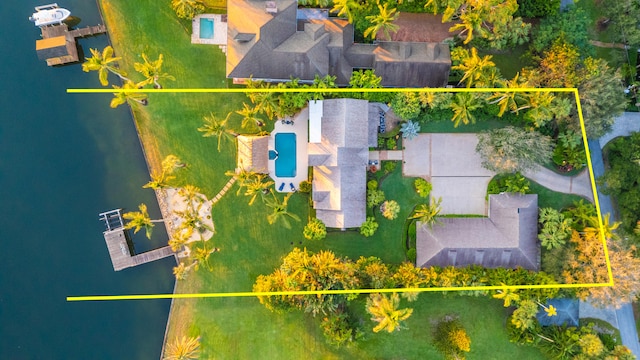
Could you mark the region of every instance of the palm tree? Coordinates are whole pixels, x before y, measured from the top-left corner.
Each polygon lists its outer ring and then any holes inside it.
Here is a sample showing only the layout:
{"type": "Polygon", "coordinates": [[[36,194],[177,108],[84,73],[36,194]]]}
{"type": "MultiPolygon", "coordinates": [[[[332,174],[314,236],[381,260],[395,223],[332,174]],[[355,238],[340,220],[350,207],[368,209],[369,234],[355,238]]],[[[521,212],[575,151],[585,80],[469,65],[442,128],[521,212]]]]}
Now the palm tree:
{"type": "MultiPolygon", "coordinates": [[[[602,217],[602,232],[605,238],[605,239],[609,240],[613,239],[615,235],[614,231],[620,226],[621,222],[616,222],[610,223],[610,214],[608,213],[602,217]]],[[[597,216],[595,216],[590,219],[589,224],[590,222],[591,226],[585,227],[584,230],[585,233],[591,232],[594,233],[600,233],[600,228],[597,216]]]]}
{"type": "Polygon", "coordinates": [[[193,257],[194,257],[194,263],[196,272],[200,266],[205,266],[209,270],[213,269],[212,268],[209,262],[210,255],[221,250],[218,248],[207,249],[206,242],[202,241],[204,247],[199,247],[195,249],[193,257]]]}
{"type": "Polygon", "coordinates": [[[264,200],[264,196],[269,190],[272,185],[274,185],[274,182],[270,180],[265,181],[265,179],[268,179],[268,176],[264,174],[258,174],[250,178],[242,184],[246,187],[244,196],[251,196],[249,203],[251,206],[259,195],[263,196],[263,202],[264,200]]]}
{"type": "Polygon", "coordinates": [[[171,5],[176,14],[179,18],[188,19],[188,20],[192,19],[195,15],[204,12],[204,7],[199,1],[195,0],[171,0],[171,5]]]}
{"type": "MultiPolygon", "coordinates": [[[[110,105],[111,108],[115,108],[125,103],[137,103],[145,106],[148,105],[148,98],[147,94],[143,93],[135,92],[123,91],[121,92],[114,93],[114,98],[111,100],[110,105]]],[[[142,87],[140,84],[136,84],[130,80],[126,79],[121,87],[114,85],[113,86],[114,89],[123,89],[127,90],[132,89],[138,89],[142,87]]]]}
{"type": "Polygon", "coordinates": [[[386,3],[382,7],[378,1],[379,14],[377,15],[366,16],[366,19],[370,21],[373,24],[365,30],[364,35],[365,38],[369,36],[374,40],[379,30],[383,30],[387,40],[391,40],[389,31],[398,32],[399,26],[393,23],[398,17],[400,13],[396,13],[396,8],[389,10],[387,8],[388,4],[386,3]]]}
{"type": "MultiPolygon", "coordinates": [[[[278,95],[273,92],[248,92],[247,95],[252,103],[254,104],[258,112],[265,114],[269,120],[273,120],[273,118],[276,114],[279,106],[278,103],[278,95]]],[[[249,80],[247,84],[247,89],[268,89],[271,87],[269,83],[264,83],[260,81],[249,80]]]]}
{"type": "Polygon", "coordinates": [[[199,356],[199,337],[196,338],[183,336],[182,338],[177,338],[172,342],[167,344],[164,356],[164,360],[182,360],[197,359],[199,356]]]}
{"type": "Polygon", "coordinates": [[[442,198],[435,200],[432,197],[430,205],[422,204],[415,209],[414,215],[411,216],[410,219],[415,219],[421,222],[422,227],[429,226],[427,227],[432,228],[434,224],[439,223],[436,217],[441,210],[440,206],[442,198]]]}
{"type": "Polygon", "coordinates": [[[203,132],[203,137],[210,137],[215,136],[218,140],[217,149],[220,153],[220,146],[223,139],[224,139],[235,144],[235,138],[240,135],[227,127],[227,123],[232,113],[228,113],[225,119],[220,121],[212,112],[210,115],[204,117],[204,125],[196,130],[203,132]]]}
{"type": "Polygon", "coordinates": [[[101,85],[106,87],[108,84],[108,73],[110,72],[120,77],[123,81],[128,80],[125,73],[117,68],[117,62],[122,58],[118,57],[113,57],[113,48],[110,46],[106,46],[101,53],[96,49],[91,48],[92,57],[86,58],[86,62],[81,65],[84,72],[97,71],[101,85]]]}
{"type": "Polygon", "coordinates": [[[385,330],[390,333],[401,328],[401,322],[407,319],[411,316],[413,309],[409,308],[403,309],[398,309],[400,299],[397,293],[393,293],[388,297],[379,293],[373,293],[367,300],[366,311],[373,316],[371,320],[378,323],[373,329],[374,332],[385,330]]]}
{"type": "Polygon", "coordinates": [[[287,229],[291,229],[291,225],[288,218],[289,218],[299,221],[301,220],[298,215],[287,211],[288,201],[293,193],[288,193],[283,199],[282,203],[279,202],[275,194],[273,194],[274,200],[268,200],[266,203],[267,206],[273,209],[273,212],[267,216],[268,223],[273,224],[277,222],[280,218],[282,220],[283,224],[287,229]]]}
{"type": "Polygon", "coordinates": [[[337,17],[346,16],[349,23],[353,23],[354,15],[357,10],[361,9],[361,7],[357,0],[333,0],[334,5],[332,9],[331,7],[331,12],[337,12],[337,17]]]}
{"type": "Polygon", "coordinates": [[[475,118],[471,112],[475,110],[482,106],[478,99],[478,95],[475,93],[456,93],[451,102],[450,107],[454,113],[452,120],[454,123],[454,127],[458,127],[462,123],[466,125],[470,123],[475,123],[475,118]]]}
{"type": "Polygon", "coordinates": [[[151,188],[155,190],[167,187],[169,181],[176,177],[170,175],[177,169],[186,167],[186,164],[181,161],[177,156],[170,154],[162,161],[162,171],[158,173],[157,171],[153,171],[150,175],[151,175],[151,181],[143,186],[143,188],[151,188]]]}
{"type": "Polygon", "coordinates": [[[534,92],[530,93],[525,93],[523,98],[525,103],[517,110],[529,109],[525,115],[525,117],[533,123],[535,127],[539,128],[554,117],[554,104],[555,96],[549,92],[534,92]]]}
{"type": "MultiPolygon", "coordinates": [[[[497,92],[491,95],[487,100],[491,103],[498,103],[500,110],[497,116],[502,117],[505,111],[508,109],[513,113],[517,114],[519,111],[519,102],[525,100],[520,92],[510,91],[503,92],[497,92]]],[[[520,73],[516,73],[513,79],[509,80],[504,80],[498,81],[498,84],[506,88],[512,89],[524,87],[528,87],[528,84],[522,82],[519,77],[520,73]]]]}
{"type": "Polygon", "coordinates": [[[462,83],[466,81],[466,87],[469,88],[477,82],[487,83],[486,78],[488,77],[490,69],[495,67],[495,63],[491,61],[492,56],[488,55],[481,58],[478,55],[477,48],[471,48],[471,53],[464,52],[466,56],[461,59],[461,63],[452,67],[453,70],[460,70],[464,72],[464,74],[459,83],[462,83]]]}
{"type": "Polygon", "coordinates": [[[149,215],[147,209],[147,207],[144,203],[139,205],[139,211],[135,212],[128,212],[123,214],[123,218],[130,221],[123,227],[126,229],[134,229],[134,234],[138,232],[141,228],[145,229],[147,238],[150,239],[155,222],[163,222],[163,219],[157,220],[152,220],[149,215]]]}
{"type": "Polygon", "coordinates": [[[242,124],[242,128],[252,127],[255,126],[262,127],[264,124],[258,116],[259,109],[257,106],[252,108],[247,104],[243,102],[243,109],[235,112],[243,116],[242,124]]]}
{"type": "Polygon", "coordinates": [[[480,12],[474,11],[468,11],[462,14],[461,14],[459,18],[461,22],[456,24],[449,29],[450,33],[461,29],[461,32],[457,35],[460,36],[466,33],[466,38],[464,41],[465,45],[469,43],[473,38],[474,31],[482,35],[488,32],[483,26],[483,18],[480,12]]]}
{"type": "Polygon", "coordinates": [[[154,88],[159,89],[163,87],[157,82],[161,79],[175,80],[175,77],[164,72],[162,72],[163,56],[161,53],[156,61],[149,61],[145,53],[142,53],[141,56],[145,63],[135,63],[134,66],[135,70],[143,75],[147,79],[139,84],[143,86],[154,83],[154,88]]]}

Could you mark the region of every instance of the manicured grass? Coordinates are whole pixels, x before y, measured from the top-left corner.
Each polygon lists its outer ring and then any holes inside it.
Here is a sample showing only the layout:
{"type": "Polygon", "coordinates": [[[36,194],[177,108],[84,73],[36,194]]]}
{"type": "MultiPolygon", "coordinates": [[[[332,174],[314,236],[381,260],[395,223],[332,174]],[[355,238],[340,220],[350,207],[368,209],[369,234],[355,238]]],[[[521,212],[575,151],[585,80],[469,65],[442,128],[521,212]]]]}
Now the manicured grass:
{"type": "MultiPolygon", "coordinates": [[[[362,319],[368,334],[367,339],[351,348],[338,350],[326,345],[317,320],[300,312],[277,314],[269,312],[255,298],[232,298],[175,300],[167,340],[183,335],[201,336],[202,358],[263,358],[267,359],[336,358],[368,359],[373,358],[441,358],[430,345],[429,320],[450,313],[458,313],[472,338],[472,350],[468,359],[510,359],[514,357],[537,359],[542,357],[536,349],[516,346],[508,342],[504,325],[506,314],[499,301],[491,299],[423,294],[418,302],[410,304],[416,311],[407,324],[410,329],[394,334],[371,334],[372,324],[364,313],[362,300],[350,306],[362,319]]],[[[247,206],[248,198],[235,195],[235,186],[214,206],[212,212],[216,233],[211,241],[222,250],[211,257],[212,271],[200,270],[177,284],[177,293],[201,293],[250,291],[257,275],[270,273],[281,264],[281,258],[297,246],[317,250],[326,248],[354,259],[360,256],[377,256],[389,263],[399,263],[406,259],[402,242],[402,224],[411,211],[410,206],[403,206],[397,219],[392,221],[376,215],[381,227],[374,237],[364,238],[356,232],[331,232],[325,241],[310,242],[303,239],[302,232],[309,210],[307,195],[295,194],[290,201],[289,210],[302,218],[302,222],[292,222],[292,229],[286,229],[281,224],[269,225],[266,220],[269,209],[258,200],[253,206],[247,206]]],[[[161,160],[168,154],[175,154],[190,166],[178,172],[175,185],[192,184],[201,188],[207,196],[213,197],[229,179],[223,172],[235,168],[235,148],[228,146],[217,153],[215,139],[203,138],[196,128],[202,124],[202,116],[212,112],[221,117],[239,108],[246,99],[244,95],[183,94],[150,94],[148,107],[133,106],[136,121],[151,167],[157,169],[161,160]]],[[[165,88],[227,87],[229,83],[224,76],[225,55],[215,46],[191,45],[189,24],[176,19],[167,3],[150,0],[129,1],[121,0],[100,0],[117,55],[122,57],[121,66],[134,78],[133,62],[140,61],[139,53],[145,52],[154,60],[161,52],[165,58],[164,70],[176,77],[176,82],[164,82],[165,88]]],[[[426,202],[413,191],[413,179],[402,178],[399,165],[395,172],[386,177],[381,186],[388,199],[394,199],[404,205],[426,202]]],[[[239,130],[240,117],[235,115],[230,119],[233,127],[239,130]]],[[[109,100],[105,96],[105,112],[109,100]]]]}
{"type": "Polygon", "coordinates": [[[527,179],[531,182],[530,187],[530,193],[538,194],[538,205],[540,208],[549,207],[559,210],[572,206],[574,202],[578,201],[583,198],[577,195],[561,193],[550,190],[547,188],[538,184],[530,179],[527,179]]]}

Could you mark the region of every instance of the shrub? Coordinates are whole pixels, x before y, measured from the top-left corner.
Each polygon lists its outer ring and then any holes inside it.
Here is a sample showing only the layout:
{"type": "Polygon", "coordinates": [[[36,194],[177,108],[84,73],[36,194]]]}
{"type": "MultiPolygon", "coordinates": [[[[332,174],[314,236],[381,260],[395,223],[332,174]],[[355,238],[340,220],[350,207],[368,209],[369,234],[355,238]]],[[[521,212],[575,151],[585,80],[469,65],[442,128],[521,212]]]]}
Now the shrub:
{"type": "Polygon", "coordinates": [[[325,340],[331,345],[338,347],[354,342],[356,340],[358,331],[352,327],[346,314],[342,313],[331,313],[322,319],[321,326],[325,340]]]}
{"type": "Polygon", "coordinates": [[[469,352],[471,341],[468,335],[459,320],[452,316],[445,316],[442,320],[438,322],[435,328],[433,336],[434,347],[444,355],[446,359],[465,359],[464,353],[469,352]]]}
{"type": "Polygon", "coordinates": [[[397,143],[395,139],[394,138],[390,138],[386,140],[387,145],[387,149],[392,150],[396,149],[397,147],[397,143]]]}
{"type": "Polygon", "coordinates": [[[426,180],[421,178],[417,178],[414,182],[415,189],[419,196],[423,198],[425,198],[429,196],[430,192],[432,189],[432,185],[426,180]]]}
{"type": "Polygon", "coordinates": [[[420,113],[422,109],[419,94],[412,92],[397,92],[390,105],[396,115],[403,120],[412,120],[416,118],[420,113]]]}
{"type": "Polygon", "coordinates": [[[384,165],[384,170],[386,174],[390,173],[394,171],[397,165],[397,162],[395,161],[385,161],[383,167],[384,165]]]}
{"type": "Polygon", "coordinates": [[[321,240],[325,238],[327,234],[325,224],[320,220],[316,218],[313,218],[306,224],[303,231],[303,235],[306,239],[311,240],[321,240]]]}
{"type": "Polygon", "coordinates": [[[374,217],[367,217],[366,221],[361,225],[360,230],[361,235],[368,237],[373,236],[378,228],[379,224],[376,221],[374,217]]]}
{"type": "Polygon", "coordinates": [[[300,183],[298,189],[299,192],[304,193],[310,193],[312,190],[312,183],[306,180],[301,182],[300,183]]]}
{"type": "Polygon", "coordinates": [[[378,148],[384,148],[386,139],[382,137],[378,137],[377,144],[378,144],[378,148]]]}
{"type": "Polygon", "coordinates": [[[527,18],[540,17],[544,17],[548,15],[554,15],[558,13],[560,9],[561,0],[518,0],[518,9],[514,15],[515,16],[519,16],[527,18]]]}
{"type": "Polygon", "coordinates": [[[371,190],[367,190],[367,205],[370,209],[371,208],[380,204],[385,200],[385,195],[383,191],[382,190],[370,189],[371,190]]]}
{"type": "Polygon", "coordinates": [[[367,182],[367,190],[376,190],[378,188],[378,184],[377,180],[373,179],[367,182]]]}
{"type": "Polygon", "coordinates": [[[500,175],[493,178],[488,185],[487,194],[497,194],[505,192],[519,193],[524,194],[529,193],[530,187],[530,182],[523,176],[517,172],[514,174],[510,174],[500,175]]]}
{"type": "Polygon", "coordinates": [[[380,209],[381,212],[384,217],[390,220],[392,220],[396,219],[400,210],[400,205],[394,200],[386,200],[382,205],[380,209]]]}

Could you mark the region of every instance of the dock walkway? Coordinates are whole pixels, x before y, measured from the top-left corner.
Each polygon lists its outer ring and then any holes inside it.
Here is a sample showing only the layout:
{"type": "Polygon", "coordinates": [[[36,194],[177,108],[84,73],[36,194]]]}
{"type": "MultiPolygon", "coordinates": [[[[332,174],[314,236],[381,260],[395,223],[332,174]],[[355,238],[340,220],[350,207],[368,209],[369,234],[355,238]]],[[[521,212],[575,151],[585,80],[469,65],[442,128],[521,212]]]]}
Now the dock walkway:
{"type": "Polygon", "coordinates": [[[39,52],[46,52],[42,55],[38,55],[46,58],[47,66],[61,65],[80,61],[77,48],[76,39],[106,33],[107,29],[105,25],[88,26],[84,28],[70,30],[66,24],[47,26],[41,27],[42,39],[36,42],[36,50],[39,52]],[[61,48],[65,51],[59,50],[50,50],[54,48],[61,48]]]}
{"type": "Polygon", "coordinates": [[[100,218],[105,222],[106,229],[104,233],[104,237],[112,263],[115,272],[128,268],[169,257],[175,255],[170,246],[166,246],[153,250],[133,255],[126,229],[124,228],[120,211],[120,209],[116,209],[111,211],[99,214],[100,218]]]}

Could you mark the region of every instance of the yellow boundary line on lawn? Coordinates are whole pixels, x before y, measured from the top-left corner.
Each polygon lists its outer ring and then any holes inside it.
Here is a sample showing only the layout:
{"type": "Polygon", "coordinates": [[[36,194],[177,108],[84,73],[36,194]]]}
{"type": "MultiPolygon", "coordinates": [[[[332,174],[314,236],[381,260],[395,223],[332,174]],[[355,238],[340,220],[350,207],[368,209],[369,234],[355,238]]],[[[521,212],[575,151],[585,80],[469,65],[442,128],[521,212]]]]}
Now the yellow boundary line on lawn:
{"type": "Polygon", "coordinates": [[[265,296],[317,295],[322,294],[349,294],[414,292],[501,290],[560,288],[609,287],[614,286],[614,282],[606,239],[604,235],[604,229],[593,169],[589,150],[579,94],[577,88],[377,88],[373,89],[369,88],[356,89],[352,88],[326,89],[313,88],[293,89],[270,88],[266,89],[249,89],[245,88],[231,89],[215,89],[211,88],[195,89],[67,89],[67,93],[112,93],[125,92],[148,93],[265,93],[273,92],[278,93],[292,93],[296,92],[313,93],[339,93],[372,92],[386,93],[395,92],[435,92],[442,93],[446,92],[461,93],[500,92],[553,92],[574,93],[586,155],[588,168],[600,230],[600,235],[604,252],[609,282],[605,283],[575,284],[479,286],[449,287],[415,288],[373,289],[297,291],[251,292],[172,294],[105,295],[87,296],[69,296],[65,299],[70,302],[85,301],[132,300],[167,299],[202,298],[252,297],[265,296]]]}

